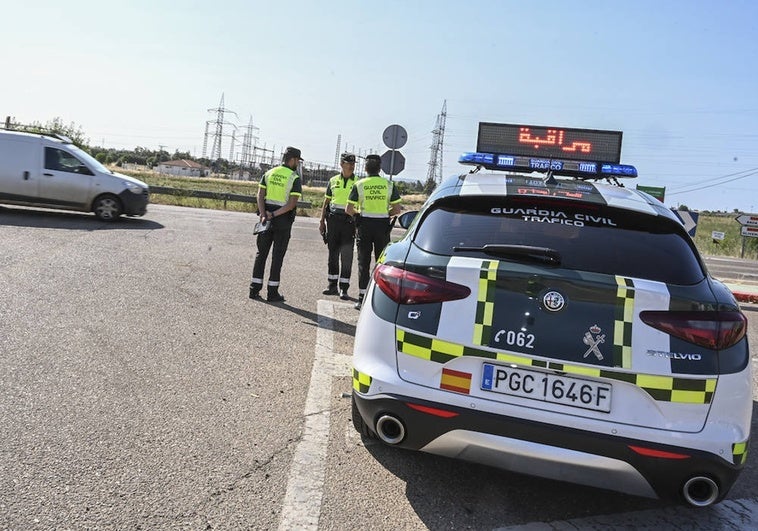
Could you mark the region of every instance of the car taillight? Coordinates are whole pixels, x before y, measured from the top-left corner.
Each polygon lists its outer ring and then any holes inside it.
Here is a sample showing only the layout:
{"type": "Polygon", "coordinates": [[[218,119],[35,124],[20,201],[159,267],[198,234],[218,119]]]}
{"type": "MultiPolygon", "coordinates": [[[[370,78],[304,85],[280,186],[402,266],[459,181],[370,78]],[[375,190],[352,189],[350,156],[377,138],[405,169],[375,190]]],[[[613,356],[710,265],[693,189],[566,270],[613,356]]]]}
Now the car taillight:
{"type": "Polygon", "coordinates": [[[740,311],[730,311],[726,312],[718,311],[642,311],[639,318],[650,326],[681,339],[712,350],[721,350],[733,346],[745,336],[747,325],[747,318],[740,311]]]}
{"type": "Polygon", "coordinates": [[[470,295],[471,291],[468,287],[443,280],[408,271],[398,267],[378,263],[374,271],[373,277],[378,287],[395,302],[402,304],[415,304],[430,303],[463,299],[470,295]]]}
{"type": "Polygon", "coordinates": [[[666,459],[672,459],[676,460],[683,459],[688,459],[692,456],[686,454],[676,453],[669,452],[645,447],[629,445],[628,447],[637,453],[644,456],[648,457],[652,457],[666,459]]]}

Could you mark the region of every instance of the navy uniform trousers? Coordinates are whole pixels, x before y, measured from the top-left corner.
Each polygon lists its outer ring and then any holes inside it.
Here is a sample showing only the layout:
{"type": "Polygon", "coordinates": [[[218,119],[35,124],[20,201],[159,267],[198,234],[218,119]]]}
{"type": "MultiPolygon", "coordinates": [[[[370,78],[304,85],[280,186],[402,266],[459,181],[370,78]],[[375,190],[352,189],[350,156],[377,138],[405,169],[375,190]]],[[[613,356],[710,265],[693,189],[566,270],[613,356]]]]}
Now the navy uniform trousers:
{"type": "Polygon", "coordinates": [[[273,247],[271,266],[267,285],[270,290],[278,289],[283,261],[289,243],[294,217],[291,212],[284,215],[276,217],[271,220],[271,228],[263,233],[258,234],[256,242],[257,250],[253,268],[251,289],[260,290],[263,285],[263,279],[266,263],[269,253],[273,247]]]}
{"type": "Polygon", "coordinates": [[[374,218],[362,217],[359,224],[357,240],[359,275],[359,295],[364,294],[369,283],[371,267],[371,254],[373,249],[375,261],[377,259],[388,244],[390,240],[390,226],[388,218],[374,218]]]}
{"type": "Polygon", "coordinates": [[[352,269],[353,255],[353,249],[355,242],[355,225],[351,216],[343,213],[330,213],[327,218],[328,276],[329,285],[339,284],[339,290],[345,290],[349,288],[352,269]]]}

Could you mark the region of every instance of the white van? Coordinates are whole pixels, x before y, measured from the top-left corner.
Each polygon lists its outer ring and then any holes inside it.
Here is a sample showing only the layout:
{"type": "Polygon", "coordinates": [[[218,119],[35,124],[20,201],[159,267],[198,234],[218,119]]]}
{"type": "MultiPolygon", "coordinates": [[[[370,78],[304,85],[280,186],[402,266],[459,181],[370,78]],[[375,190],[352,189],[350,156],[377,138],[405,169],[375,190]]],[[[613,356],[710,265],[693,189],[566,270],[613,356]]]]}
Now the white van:
{"type": "Polygon", "coordinates": [[[109,170],[89,154],[77,147],[64,137],[0,130],[0,203],[92,212],[101,220],[114,220],[123,214],[129,216],[141,216],[146,213],[149,200],[149,186],[141,181],[109,170]]]}

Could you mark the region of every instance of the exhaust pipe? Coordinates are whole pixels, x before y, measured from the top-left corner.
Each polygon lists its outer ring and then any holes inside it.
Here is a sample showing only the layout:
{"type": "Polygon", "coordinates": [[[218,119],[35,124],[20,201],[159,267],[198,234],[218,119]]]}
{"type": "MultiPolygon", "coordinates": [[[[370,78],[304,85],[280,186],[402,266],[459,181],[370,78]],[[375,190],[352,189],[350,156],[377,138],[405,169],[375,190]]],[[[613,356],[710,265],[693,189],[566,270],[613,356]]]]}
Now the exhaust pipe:
{"type": "Polygon", "coordinates": [[[384,414],[377,420],[375,430],[379,438],[386,444],[393,445],[400,443],[405,438],[405,428],[401,421],[397,418],[388,414],[384,414]]]}
{"type": "Polygon", "coordinates": [[[714,503],[718,497],[719,493],[719,488],[715,481],[710,478],[702,476],[695,476],[688,480],[683,487],[683,495],[686,502],[695,507],[705,507],[714,503]]]}

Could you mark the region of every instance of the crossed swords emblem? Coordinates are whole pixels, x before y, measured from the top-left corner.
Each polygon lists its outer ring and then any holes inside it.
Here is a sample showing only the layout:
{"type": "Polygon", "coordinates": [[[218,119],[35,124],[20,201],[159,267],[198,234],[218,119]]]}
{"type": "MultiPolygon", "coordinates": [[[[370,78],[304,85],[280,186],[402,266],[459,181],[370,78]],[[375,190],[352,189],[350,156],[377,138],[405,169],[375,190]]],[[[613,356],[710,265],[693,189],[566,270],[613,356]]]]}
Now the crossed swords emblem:
{"type": "Polygon", "coordinates": [[[603,360],[603,356],[598,347],[598,345],[605,342],[605,334],[599,334],[595,339],[592,334],[589,330],[585,334],[583,338],[583,342],[590,347],[584,354],[582,358],[587,358],[590,353],[594,353],[598,360],[603,360]]]}

